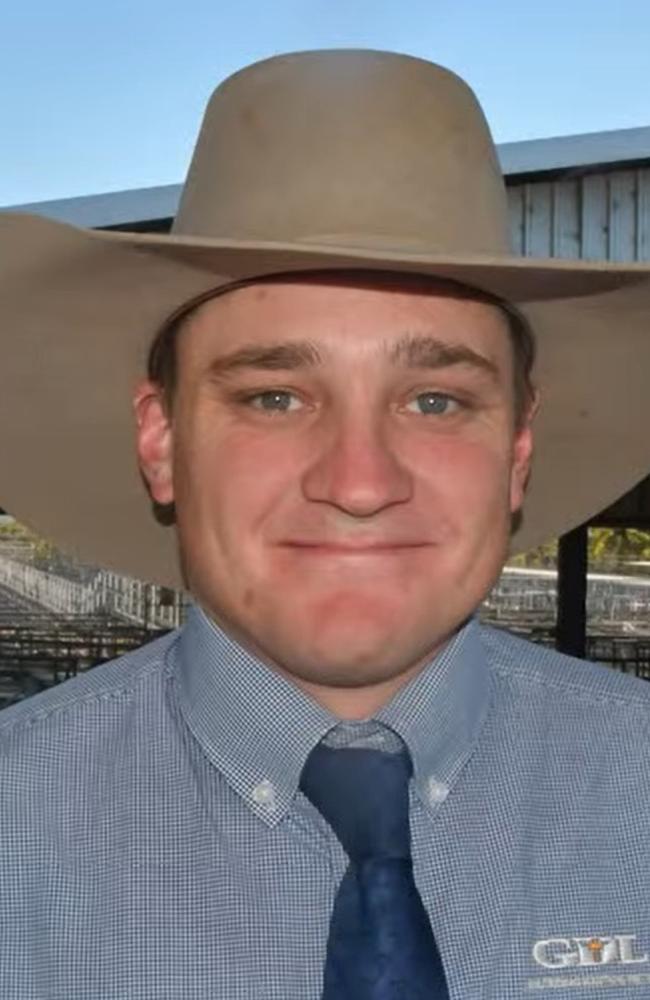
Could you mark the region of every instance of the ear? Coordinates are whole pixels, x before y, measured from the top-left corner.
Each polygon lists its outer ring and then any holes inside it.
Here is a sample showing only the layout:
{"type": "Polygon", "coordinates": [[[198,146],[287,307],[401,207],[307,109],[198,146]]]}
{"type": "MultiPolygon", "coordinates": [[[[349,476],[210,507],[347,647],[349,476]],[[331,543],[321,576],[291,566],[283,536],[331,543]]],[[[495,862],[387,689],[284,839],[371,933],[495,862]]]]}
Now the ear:
{"type": "Polygon", "coordinates": [[[152,499],[163,506],[174,501],[172,450],[172,429],[170,419],[165,406],[161,387],[146,380],[139,383],[134,394],[133,403],[137,426],[136,439],[139,466],[148,486],[152,499]]]}
{"type": "Polygon", "coordinates": [[[533,451],[533,435],[532,424],[539,408],[539,394],[535,391],[535,395],[515,435],[513,446],[513,454],[510,479],[510,508],[512,515],[522,507],[530,474],[533,451]]]}

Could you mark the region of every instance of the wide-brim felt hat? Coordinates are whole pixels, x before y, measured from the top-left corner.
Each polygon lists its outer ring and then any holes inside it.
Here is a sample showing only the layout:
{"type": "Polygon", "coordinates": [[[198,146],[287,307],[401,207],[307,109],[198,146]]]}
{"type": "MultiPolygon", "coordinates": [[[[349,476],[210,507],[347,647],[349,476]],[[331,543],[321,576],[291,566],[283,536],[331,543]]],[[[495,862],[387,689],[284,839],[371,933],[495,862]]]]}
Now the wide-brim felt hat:
{"type": "Polygon", "coordinates": [[[274,274],[337,269],[388,271],[438,276],[477,288],[514,304],[532,325],[538,349],[535,377],[543,401],[536,423],[536,456],[521,522],[512,539],[512,551],[522,551],[563,533],[605,508],[650,470],[650,265],[519,257],[511,252],[505,187],[485,117],[471,89],[452,72],[420,59],[388,52],[343,50],[297,53],[267,59],[235,74],[219,86],[209,101],[171,234],[92,231],[17,212],[0,212],[0,506],[81,560],[165,585],[180,585],[174,530],[155,519],[136,462],[131,397],[135,382],[144,375],[149,344],[162,326],[186,304],[240,282],[274,274]]]}

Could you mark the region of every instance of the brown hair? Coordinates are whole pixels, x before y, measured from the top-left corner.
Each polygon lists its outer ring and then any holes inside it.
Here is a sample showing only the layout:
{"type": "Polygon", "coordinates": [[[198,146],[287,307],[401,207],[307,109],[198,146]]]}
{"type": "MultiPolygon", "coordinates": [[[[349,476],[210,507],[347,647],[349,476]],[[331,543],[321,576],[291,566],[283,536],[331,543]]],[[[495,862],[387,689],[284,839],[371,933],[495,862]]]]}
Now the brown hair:
{"type": "Polygon", "coordinates": [[[443,293],[486,303],[498,307],[506,318],[513,355],[515,424],[520,427],[536,393],[532,377],[536,351],[534,334],[527,319],[514,305],[491,294],[453,281],[432,276],[395,272],[346,270],[310,272],[271,275],[230,284],[222,289],[213,290],[186,304],[167,320],[154,339],[149,350],[147,368],[148,379],[161,387],[166,407],[171,411],[177,381],[176,347],[177,339],[190,314],[203,302],[218,295],[249,284],[280,282],[290,280],[300,280],[375,286],[380,283],[389,287],[403,288],[405,284],[411,284],[415,290],[443,293]]]}

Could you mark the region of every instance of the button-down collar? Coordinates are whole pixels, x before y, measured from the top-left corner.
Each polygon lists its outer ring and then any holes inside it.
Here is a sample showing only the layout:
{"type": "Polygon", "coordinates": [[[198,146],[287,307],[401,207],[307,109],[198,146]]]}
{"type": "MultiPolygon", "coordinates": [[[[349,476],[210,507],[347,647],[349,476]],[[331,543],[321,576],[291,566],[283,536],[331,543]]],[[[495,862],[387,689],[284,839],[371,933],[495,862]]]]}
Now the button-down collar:
{"type": "Polygon", "coordinates": [[[194,607],[173,653],[179,703],[187,724],[213,764],[254,812],[270,825],[275,825],[286,813],[297,790],[303,765],[312,749],[326,734],[346,730],[353,734],[374,733],[383,725],[402,739],[411,753],[416,791],[424,804],[434,812],[444,801],[475,746],[490,698],[490,673],[479,635],[480,627],[473,619],[410,681],[371,720],[347,723],[324,708],[288,679],[250,653],[221,629],[198,607],[194,607]]]}

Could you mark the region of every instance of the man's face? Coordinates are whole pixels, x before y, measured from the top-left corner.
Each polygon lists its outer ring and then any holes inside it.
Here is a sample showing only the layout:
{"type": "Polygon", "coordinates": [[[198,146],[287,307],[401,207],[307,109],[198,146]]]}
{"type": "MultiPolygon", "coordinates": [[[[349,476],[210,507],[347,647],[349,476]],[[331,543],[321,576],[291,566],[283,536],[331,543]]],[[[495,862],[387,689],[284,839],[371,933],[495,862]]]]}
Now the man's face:
{"type": "Polygon", "coordinates": [[[158,390],[142,386],[137,402],[142,466],[155,500],[175,503],[181,559],[188,588],[215,620],[307,690],[342,689],[341,696],[372,685],[390,695],[427,660],[477,607],[496,579],[506,554],[512,513],[521,505],[531,449],[530,426],[515,429],[512,350],[505,319],[496,307],[468,299],[404,289],[296,282],[251,285],[209,300],[192,314],[177,344],[177,386],[170,423],[164,415],[158,390]]]}

